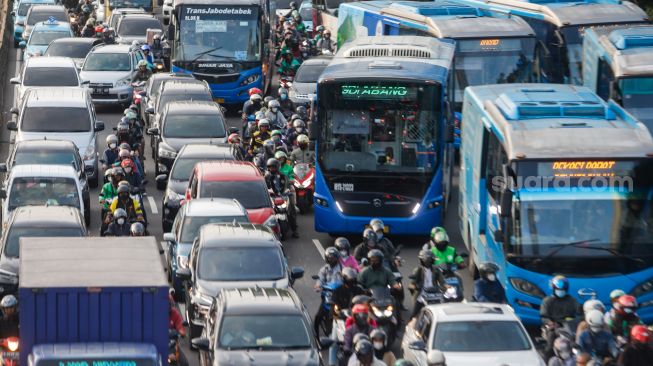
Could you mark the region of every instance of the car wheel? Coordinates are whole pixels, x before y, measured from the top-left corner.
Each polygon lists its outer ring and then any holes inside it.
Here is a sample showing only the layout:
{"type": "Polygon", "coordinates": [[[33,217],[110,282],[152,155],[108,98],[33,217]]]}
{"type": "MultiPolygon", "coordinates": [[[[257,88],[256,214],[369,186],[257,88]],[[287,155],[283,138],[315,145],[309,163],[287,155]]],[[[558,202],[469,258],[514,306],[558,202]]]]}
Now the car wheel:
{"type": "Polygon", "coordinates": [[[91,223],[91,216],[90,203],[89,201],[89,205],[85,207],[84,213],[84,217],[85,223],[87,227],[90,227],[91,223]]]}
{"type": "Polygon", "coordinates": [[[88,182],[89,186],[92,188],[97,188],[99,184],[99,180],[100,172],[98,167],[96,165],[95,169],[96,173],[95,177],[89,179],[88,182]]]}

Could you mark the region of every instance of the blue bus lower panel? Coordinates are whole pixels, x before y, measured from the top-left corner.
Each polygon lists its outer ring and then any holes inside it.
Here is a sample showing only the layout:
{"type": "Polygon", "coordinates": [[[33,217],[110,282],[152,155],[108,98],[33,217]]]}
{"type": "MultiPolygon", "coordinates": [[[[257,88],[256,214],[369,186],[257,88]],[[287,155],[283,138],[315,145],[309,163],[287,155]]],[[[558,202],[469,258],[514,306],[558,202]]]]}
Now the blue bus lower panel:
{"type": "MultiPolygon", "coordinates": [[[[243,103],[250,98],[248,92],[250,88],[256,88],[263,89],[263,82],[262,67],[258,67],[253,69],[242,71],[236,81],[228,82],[217,84],[205,79],[209,84],[214,98],[219,99],[221,103],[228,104],[234,104],[243,103]],[[245,84],[245,81],[252,76],[258,76],[255,81],[245,84]]],[[[183,69],[173,65],[171,72],[180,73],[192,74],[190,70],[183,69]]],[[[217,74],[214,76],[218,77],[221,76],[217,74]]],[[[197,79],[203,79],[201,78],[196,76],[197,79]]]]}

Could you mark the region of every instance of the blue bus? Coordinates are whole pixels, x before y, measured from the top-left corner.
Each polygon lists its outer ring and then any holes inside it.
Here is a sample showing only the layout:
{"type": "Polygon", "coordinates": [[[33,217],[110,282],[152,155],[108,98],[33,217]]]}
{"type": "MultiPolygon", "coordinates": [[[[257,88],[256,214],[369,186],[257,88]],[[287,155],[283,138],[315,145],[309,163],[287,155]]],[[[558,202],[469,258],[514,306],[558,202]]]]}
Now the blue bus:
{"type": "Polygon", "coordinates": [[[241,103],[248,99],[248,90],[254,87],[265,89],[269,84],[272,74],[270,48],[269,6],[267,0],[175,0],[168,33],[171,44],[171,58],[172,72],[183,73],[191,73],[198,79],[207,81],[217,102],[229,104],[241,103]]]}
{"type": "Polygon", "coordinates": [[[653,106],[651,102],[653,95],[653,26],[619,26],[614,28],[590,29],[585,32],[583,51],[583,79],[584,85],[606,100],[613,99],[648,127],[649,131],[653,132],[653,106]]]}
{"type": "Polygon", "coordinates": [[[540,324],[539,308],[543,298],[551,293],[548,280],[559,274],[569,277],[571,295],[581,302],[595,297],[608,306],[610,291],[618,288],[637,297],[641,308],[638,312],[647,323],[653,320],[653,141],[645,126],[612,101],[606,102],[584,87],[555,84],[509,84],[470,87],[466,89],[464,101],[459,200],[460,231],[470,254],[470,268],[476,277],[479,263],[494,262],[500,267],[499,276],[510,304],[526,324],[540,324]]]}
{"type": "Polygon", "coordinates": [[[580,0],[576,1],[544,0],[450,0],[455,2],[485,9],[521,16],[529,23],[534,30],[539,41],[536,56],[539,62],[539,74],[544,82],[582,85],[582,39],[585,30],[589,28],[598,28],[621,24],[639,24],[648,22],[648,17],[644,11],[636,5],[628,1],[616,0],[580,0]]]}
{"type": "Polygon", "coordinates": [[[320,232],[335,233],[361,233],[372,217],[382,217],[389,232],[395,234],[426,234],[432,226],[441,224],[451,186],[453,126],[446,123],[451,112],[446,96],[447,80],[453,57],[455,46],[453,41],[417,36],[359,37],[343,46],[320,76],[317,91],[317,120],[309,126],[316,145],[315,229],[320,232]]]}

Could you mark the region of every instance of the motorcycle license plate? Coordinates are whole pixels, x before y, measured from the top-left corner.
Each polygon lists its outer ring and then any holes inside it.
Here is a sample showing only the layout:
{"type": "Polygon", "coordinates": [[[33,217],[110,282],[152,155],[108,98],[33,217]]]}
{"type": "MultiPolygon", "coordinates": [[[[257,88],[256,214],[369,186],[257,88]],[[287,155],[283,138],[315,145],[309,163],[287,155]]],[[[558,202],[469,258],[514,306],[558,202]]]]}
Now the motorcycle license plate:
{"type": "Polygon", "coordinates": [[[2,352],[1,358],[2,357],[3,359],[7,359],[18,360],[19,358],[19,352],[2,352]]]}
{"type": "Polygon", "coordinates": [[[277,219],[282,220],[286,220],[286,214],[277,214],[276,217],[277,219]]]}
{"type": "MultiPolygon", "coordinates": [[[[383,230],[385,234],[387,234],[391,231],[390,230],[389,226],[385,225],[384,226],[384,230],[383,230]]],[[[370,225],[365,225],[366,230],[367,228],[371,228],[370,225]]]]}
{"type": "Polygon", "coordinates": [[[447,278],[446,277],[445,282],[450,285],[455,286],[459,285],[459,280],[457,278],[453,277],[449,278],[447,278]]]}

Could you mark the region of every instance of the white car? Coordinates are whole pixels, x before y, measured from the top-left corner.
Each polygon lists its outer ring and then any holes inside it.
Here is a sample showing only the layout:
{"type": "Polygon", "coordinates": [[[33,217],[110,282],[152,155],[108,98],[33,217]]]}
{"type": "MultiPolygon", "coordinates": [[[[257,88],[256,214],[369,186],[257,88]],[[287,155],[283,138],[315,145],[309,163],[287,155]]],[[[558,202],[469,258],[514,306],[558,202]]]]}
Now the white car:
{"type": "Polygon", "coordinates": [[[77,70],[75,62],[71,58],[63,57],[36,57],[27,59],[19,76],[10,79],[10,83],[16,85],[16,101],[15,105],[20,106],[26,90],[32,87],[81,87],[82,83],[77,70]]]}
{"type": "Polygon", "coordinates": [[[403,357],[418,366],[427,366],[428,355],[437,349],[445,355],[447,366],[498,366],[502,365],[519,366],[546,366],[537,351],[526,330],[510,306],[501,304],[481,303],[449,303],[447,304],[429,305],[422,309],[418,316],[407,324],[402,342],[403,357]]]}
{"type": "Polygon", "coordinates": [[[9,173],[2,191],[0,191],[0,196],[3,200],[2,205],[2,215],[3,223],[7,222],[9,216],[16,208],[30,205],[69,206],[77,208],[85,217],[86,222],[90,223],[90,208],[85,206],[83,198],[82,187],[78,174],[72,166],[54,165],[19,165],[13,167],[9,173]]]}

